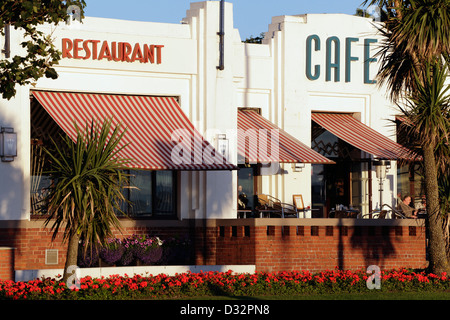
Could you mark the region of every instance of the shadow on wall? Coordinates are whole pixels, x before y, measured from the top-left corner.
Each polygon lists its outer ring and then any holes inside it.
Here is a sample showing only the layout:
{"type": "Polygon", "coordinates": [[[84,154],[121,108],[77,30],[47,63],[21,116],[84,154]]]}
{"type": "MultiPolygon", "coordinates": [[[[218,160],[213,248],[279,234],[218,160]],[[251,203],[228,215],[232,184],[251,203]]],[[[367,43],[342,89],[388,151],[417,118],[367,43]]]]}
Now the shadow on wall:
{"type": "Polygon", "coordinates": [[[201,250],[196,250],[196,264],[216,264],[217,242],[211,240],[216,238],[217,234],[212,237],[208,234],[207,219],[212,219],[216,218],[220,219],[224,212],[230,212],[234,203],[233,198],[233,189],[228,186],[231,184],[224,182],[228,180],[232,182],[232,171],[215,171],[207,173],[206,182],[206,186],[205,209],[209,216],[202,220],[202,235],[197,234],[193,235],[197,238],[196,244],[201,250]],[[199,241],[199,236],[201,240],[199,241]]]}
{"type": "Polygon", "coordinates": [[[0,220],[19,220],[23,218],[22,215],[23,208],[25,204],[24,201],[23,193],[26,188],[24,186],[24,182],[23,171],[15,166],[14,162],[9,163],[0,161],[0,220]]]}
{"type": "Polygon", "coordinates": [[[1,276],[5,279],[14,280],[14,267],[18,251],[19,242],[17,228],[19,228],[20,220],[25,217],[22,216],[25,204],[23,193],[26,189],[24,185],[23,171],[17,167],[16,159],[11,163],[0,161],[0,251],[9,252],[9,256],[5,255],[1,255],[0,260],[0,264],[11,265],[10,270],[6,272],[4,267],[1,276]]]}
{"type": "MultiPolygon", "coordinates": [[[[350,240],[352,247],[361,251],[365,261],[365,266],[374,265],[384,265],[384,261],[388,258],[396,255],[395,247],[392,241],[391,231],[397,227],[364,226],[355,226],[350,240]]],[[[339,267],[344,267],[343,262],[343,257],[339,256],[339,267]]],[[[342,242],[342,235],[340,232],[339,239],[339,246],[342,242]]],[[[339,255],[341,255],[341,250],[339,250],[339,255]]],[[[339,224],[341,226],[341,220],[339,224]]]]}

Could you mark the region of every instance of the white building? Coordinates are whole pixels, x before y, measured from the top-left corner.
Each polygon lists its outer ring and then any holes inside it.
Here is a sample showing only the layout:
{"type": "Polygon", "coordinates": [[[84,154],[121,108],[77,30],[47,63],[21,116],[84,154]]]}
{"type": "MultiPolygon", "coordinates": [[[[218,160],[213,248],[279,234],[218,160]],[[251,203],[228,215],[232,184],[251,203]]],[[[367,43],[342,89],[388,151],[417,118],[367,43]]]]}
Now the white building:
{"type": "MultiPolygon", "coordinates": [[[[127,21],[86,17],[81,25],[74,23],[42,28],[52,36],[63,57],[56,69],[59,75],[57,80],[42,78],[34,85],[17,88],[17,95],[9,101],[0,99],[0,126],[13,128],[17,135],[17,155],[12,162],[0,162],[0,220],[30,220],[33,212],[42,213],[31,198],[39,196],[39,188],[45,185],[45,178],[37,178],[39,171],[34,167],[39,159],[30,148],[30,140],[41,142],[59,130],[61,125],[68,132],[72,116],[84,116],[62,100],[67,97],[79,103],[94,93],[102,99],[117,97],[119,106],[125,104],[121,97],[155,97],[174,98],[178,104],[167,109],[175,123],[182,116],[175,114],[179,107],[190,122],[207,141],[220,150],[225,146],[229,162],[243,169],[207,170],[204,163],[196,167],[203,170],[141,171],[135,181],[142,190],[129,196],[136,203],[135,214],[150,218],[205,219],[233,219],[237,217],[238,186],[242,184],[247,194],[266,193],[286,203],[292,203],[294,195],[303,195],[304,206],[313,206],[313,216],[329,217],[330,210],[338,205],[355,207],[364,214],[380,205],[379,183],[371,161],[376,158],[395,160],[397,156],[394,143],[382,141],[376,133],[395,141],[397,133],[389,120],[395,120],[396,110],[387,98],[385,90],[374,83],[378,62],[375,57],[379,35],[372,19],[339,14],[311,14],[273,17],[262,44],[245,44],[233,24],[232,4],[225,2],[223,26],[220,31],[221,13],[219,0],[191,3],[181,24],[127,21]],[[238,155],[238,113],[253,107],[264,118],[307,146],[319,151],[337,164],[322,164],[322,157],[300,159],[289,150],[276,172],[268,168],[260,170],[256,164],[243,166],[238,155]],[[327,130],[342,131],[348,116],[357,120],[350,131],[338,133],[350,143],[361,143],[373,149],[352,148],[327,130]],[[301,171],[293,169],[292,158],[305,164],[301,171]],[[324,117],[324,113],[346,116],[334,120],[324,117]],[[356,124],[362,124],[373,129],[358,131],[356,124]],[[220,40],[219,32],[223,30],[223,51],[220,40]],[[45,95],[53,97],[53,102],[44,100],[45,95]],[[66,127],[59,121],[66,116],[66,127]]],[[[122,117],[135,114],[136,118],[128,118],[127,125],[134,130],[130,137],[134,148],[133,155],[162,158],[163,150],[156,150],[155,144],[144,139],[150,131],[171,126],[163,120],[149,122],[135,113],[136,105],[122,112],[122,117]]],[[[395,205],[397,191],[396,162],[391,160],[391,166],[383,183],[383,203],[395,205]]],[[[11,55],[20,52],[21,32],[11,29],[11,55]]],[[[141,166],[148,169],[157,168],[155,159],[141,166]]],[[[111,112],[100,108],[100,117],[109,117],[111,112]]],[[[96,103],[90,102],[83,107],[92,111],[96,103]]],[[[173,169],[175,165],[167,160],[167,167],[157,167],[173,169]]],[[[171,145],[167,138],[161,144],[171,145]]],[[[292,140],[286,145],[295,148],[292,140]]]]}

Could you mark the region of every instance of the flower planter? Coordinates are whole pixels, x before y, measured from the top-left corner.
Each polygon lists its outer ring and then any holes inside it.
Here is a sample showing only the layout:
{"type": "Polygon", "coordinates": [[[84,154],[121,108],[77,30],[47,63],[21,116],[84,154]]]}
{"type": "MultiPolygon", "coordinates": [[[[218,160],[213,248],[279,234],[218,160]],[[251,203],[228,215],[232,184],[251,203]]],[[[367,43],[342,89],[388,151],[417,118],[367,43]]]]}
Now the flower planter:
{"type": "Polygon", "coordinates": [[[99,266],[100,268],[107,267],[116,267],[116,265],[115,264],[111,264],[106,262],[102,259],[100,257],[99,262],[99,266]]]}
{"type": "Polygon", "coordinates": [[[190,264],[190,247],[187,241],[181,241],[173,238],[165,241],[160,240],[158,237],[140,236],[133,235],[133,236],[123,239],[116,238],[110,239],[106,245],[86,256],[79,255],[78,267],[82,268],[97,267],[112,267],[143,266],[166,265],[186,265],[190,264]]]}

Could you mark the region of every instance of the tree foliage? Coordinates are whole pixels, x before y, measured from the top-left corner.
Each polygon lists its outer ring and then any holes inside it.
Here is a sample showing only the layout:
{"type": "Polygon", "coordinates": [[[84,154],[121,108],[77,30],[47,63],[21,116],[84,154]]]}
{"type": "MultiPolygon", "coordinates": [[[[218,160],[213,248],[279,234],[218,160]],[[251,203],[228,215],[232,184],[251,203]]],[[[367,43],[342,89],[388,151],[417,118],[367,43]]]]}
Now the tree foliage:
{"type": "Polygon", "coordinates": [[[46,34],[38,30],[38,26],[42,24],[51,24],[56,25],[69,17],[68,12],[68,8],[72,5],[79,6],[81,13],[86,4],[84,0],[69,0],[65,1],[57,0],[2,0],[0,4],[0,32],[2,36],[6,36],[5,27],[8,26],[11,28],[23,31],[24,41],[20,44],[25,53],[24,55],[14,53],[13,57],[0,60],[0,92],[5,99],[10,99],[16,95],[16,85],[24,85],[33,83],[42,77],[56,79],[58,75],[53,66],[57,64],[61,57],[60,53],[55,47],[52,41],[51,35],[46,34]]]}
{"type": "Polygon", "coordinates": [[[411,138],[415,139],[423,156],[423,165],[427,204],[427,231],[429,242],[429,261],[432,272],[449,271],[449,265],[445,250],[445,242],[443,230],[443,215],[441,211],[439,192],[442,185],[438,184],[444,180],[439,178],[448,173],[449,157],[449,102],[448,88],[445,84],[448,74],[448,67],[450,48],[450,0],[367,0],[363,4],[378,5],[386,14],[386,21],[379,29],[383,37],[378,54],[381,58],[381,65],[378,73],[379,85],[387,84],[391,99],[399,105],[404,104],[404,108],[400,107],[401,112],[406,116],[406,123],[410,128],[411,138]]]}
{"type": "Polygon", "coordinates": [[[75,126],[77,131],[77,139],[75,143],[67,136],[62,137],[61,145],[54,143],[53,150],[44,149],[50,158],[50,170],[46,173],[53,182],[47,198],[49,216],[45,223],[46,226],[51,224],[54,239],[59,232],[63,231],[63,240],[69,242],[65,270],[77,263],[78,244],[79,240],[83,240],[87,248],[98,243],[105,244],[107,239],[113,236],[112,229],[121,230],[120,222],[117,217],[116,213],[122,213],[121,204],[125,199],[121,190],[128,184],[127,176],[124,172],[129,160],[120,158],[117,153],[123,148],[118,145],[125,132],[118,126],[113,129],[110,121],[105,121],[101,126],[93,122],[91,126],[87,125],[84,131],[75,126]]]}
{"type": "MultiPolygon", "coordinates": [[[[381,63],[378,78],[380,85],[387,84],[392,100],[397,101],[407,92],[416,90],[416,75],[425,75],[421,70],[425,68],[425,64],[443,58],[448,61],[450,49],[450,1],[446,0],[366,0],[363,4],[380,6],[384,22],[379,30],[383,37],[378,56],[381,63]]],[[[422,77],[422,82],[426,80],[422,77]]]]}
{"type": "Polygon", "coordinates": [[[263,33],[262,31],[259,36],[255,36],[251,35],[248,39],[247,37],[244,41],[241,42],[248,43],[261,44],[263,39],[264,39],[265,35],[264,31],[263,33]]]}

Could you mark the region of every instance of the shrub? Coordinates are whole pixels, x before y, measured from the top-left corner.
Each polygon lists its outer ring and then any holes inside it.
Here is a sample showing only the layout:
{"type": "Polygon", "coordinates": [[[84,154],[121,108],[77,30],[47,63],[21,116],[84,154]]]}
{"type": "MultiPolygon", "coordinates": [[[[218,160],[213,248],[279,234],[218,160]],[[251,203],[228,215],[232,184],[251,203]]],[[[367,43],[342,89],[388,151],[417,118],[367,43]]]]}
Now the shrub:
{"type": "MultiPolygon", "coordinates": [[[[370,291],[365,284],[369,275],[362,271],[355,271],[330,270],[314,274],[306,271],[272,272],[274,273],[259,272],[252,274],[236,274],[231,271],[225,272],[207,272],[193,273],[189,272],[169,276],[162,274],[154,276],[148,276],[136,275],[132,277],[126,276],[115,276],[98,278],[86,277],[80,279],[80,289],[70,290],[63,282],[52,279],[38,279],[26,282],[0,281],[0,299],[55,299],[60,300],[69,299],[73,300],[80,299],[138,299],[161,298],[217,295],[228,296],[282,295],[290,295],[314,293],[331,293],[366,292],[370,291]]],[[[450,290],[450,281],[446,273],[439,275],[429,274],[403,269],[381,272],[381,291],[437,291],[450,290]]]]}
{"type": "Polygon", "coordinates": [[[190,243],[188,239],[178,238],[173,237],[163,240],[156,236],[140,235],[134,235],[122,239],[118,238],[108,239],[107,244],[96,249],[92,250],[85,255],[83,251],[84,247],[81,245],[79,254],[78,267],[93,267],[98,266],[99,258],[108,265],[114,265],[125,266],[134,265],[139,261],[142,265],[173,264],[188,264],[190,255],[190,243]]]}
{"type": "Polygon", "coordinates": [[[85,250],[84,245],[80,246],[79,247],[77,262],[78,267],[97,267],[99,262],[99,252],[97,248],[87,248],[87,250],[85,250]]]}
{"type": "Polygon", "coordinates": [[[113,265],[118,261],[120,260],[123,255],[125,251],[125,247],[122,244],[121,240],[116,238],[112,238],[114,239],[108,239],[107,244],[99,249],[99,255],[102,260],[108,264],[113,265]]]}

